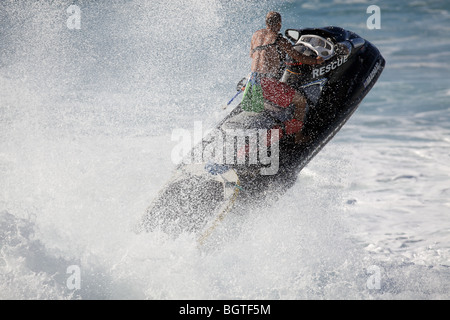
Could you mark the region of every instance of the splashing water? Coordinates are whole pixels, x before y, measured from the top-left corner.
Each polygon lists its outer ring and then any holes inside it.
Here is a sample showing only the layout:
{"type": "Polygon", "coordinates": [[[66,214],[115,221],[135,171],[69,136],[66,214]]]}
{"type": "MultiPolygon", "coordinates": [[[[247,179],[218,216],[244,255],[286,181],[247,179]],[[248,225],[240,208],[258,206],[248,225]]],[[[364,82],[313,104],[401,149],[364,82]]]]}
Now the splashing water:
{"type": "Polygon", "coordinates": [[[367,4],[356,2],[316,1],[314,7],[298,1],[113,1],[78,1],[81,17],[80,29],[67,28],[68,8],[74,1],[48,1],[20,2],[9,0],[0,3],[0,96],[0,299],[388,299],[449,299],[449,167],[448,144],[450,140],[448,109],[450,84],[443,73],[450,59],[449,43],[440,37],[448,32],[448,3],[436,1],[429,5],[380,2],[383,29],[368,31],[365,26],[367,4]],[[173,169],[171,131],[178,127],[191,129],[195,120],[211,126],[227,113],[219,107],[233,95],[235,83],[249,72],[248,43],[253,31],[264,26],[264,15],[271,9],[283,13],[283,28],[336,25],[353,30],[379,47],[388,62],[383,76],[347,125],[301,173],[296,184],[276,202],[249,209],[245,216],[228,216],[217,231],[218,245],[199,249],[194,235],[183,234],[175,240],[158,231],[136,235],[132,229],[173,169]],[[71,290],[69,266],[80,266],[80,289],[71,290]],[[413,42],[426,33],[431,52],[411,50],[413,42]],[[420,34],[408,32],[418,26],[418,18],[436,23],[420,24],[420,34]],[[379,286],[370,286],[374,270],[379,273],[379,286]],[[392,23],[401,15],[409,28],[392,23]],[[424,57],[434,63],[419,63],[424,57]]]}

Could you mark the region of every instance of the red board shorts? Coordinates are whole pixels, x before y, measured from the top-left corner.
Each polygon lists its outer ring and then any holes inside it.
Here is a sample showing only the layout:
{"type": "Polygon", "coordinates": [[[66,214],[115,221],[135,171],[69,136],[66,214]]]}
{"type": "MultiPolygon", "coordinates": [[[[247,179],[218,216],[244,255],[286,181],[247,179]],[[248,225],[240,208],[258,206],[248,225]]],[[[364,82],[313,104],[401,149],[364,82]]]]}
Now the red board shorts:
{"type": "Polygon", "coordinates": [[[291,103],[295,94],[295,90],[291,87],[285,83],[280,82],[273,78],[268,77],[264,77],[260,80],[263,93],[263,97],[268,100],[282,107],[287,108],[291,103]]]}

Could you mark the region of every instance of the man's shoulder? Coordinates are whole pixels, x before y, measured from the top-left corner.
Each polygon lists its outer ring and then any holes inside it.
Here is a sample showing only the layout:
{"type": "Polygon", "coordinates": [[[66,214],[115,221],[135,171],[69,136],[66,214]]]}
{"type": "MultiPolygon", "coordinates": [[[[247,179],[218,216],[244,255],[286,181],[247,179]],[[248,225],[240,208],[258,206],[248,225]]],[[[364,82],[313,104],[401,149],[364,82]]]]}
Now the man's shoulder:
{"type": "Polygon", "coordinates": [[[267,29],[260,29],[256,31],[255,30],[254,35],[262,36],[267,34],[267,29]]]}
{"type": "Polygon", "coordinates": [[[258,30],[254,32],[252,37],[252,41],[260,42],[265,36],[265,34],[264,29],[259,29],[261,30],[258,30]]]}

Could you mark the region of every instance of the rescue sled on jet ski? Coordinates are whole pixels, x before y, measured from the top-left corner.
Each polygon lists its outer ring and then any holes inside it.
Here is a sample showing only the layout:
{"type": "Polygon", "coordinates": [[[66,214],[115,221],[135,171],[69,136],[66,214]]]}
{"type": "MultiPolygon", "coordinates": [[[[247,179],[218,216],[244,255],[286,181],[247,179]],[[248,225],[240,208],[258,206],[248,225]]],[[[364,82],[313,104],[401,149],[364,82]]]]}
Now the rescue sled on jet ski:
{"type": "Polygon", "coordinates": [[[140,232],[159,229],[176,236],[183,232],[196,232],[202,243],[230,211],[256,199],[263,199],[275,181],[289,189],[302,169],[344,125],[376,82],[385,66],[385,60],[374,45],[352,32],[338,27],[323,27],[325,28],[287,29],[285,35],[294,45],[295,49],[312,57],[321,56],[326,61],[322,64],[313,66],[296,64],[288,59],[281,81],[285,82],[307,97],[307,111],[303,127],[297,126],[293,120],[294,110],[290,107],[285,109],[268,102],[260,112],[250,111],[239,104],[200,142],[176,169],[172,177],[150,205],[139,225],[140,232]],[[300,130],[309,139],[301,144],[294,143],[294,136],[300,130]]]}

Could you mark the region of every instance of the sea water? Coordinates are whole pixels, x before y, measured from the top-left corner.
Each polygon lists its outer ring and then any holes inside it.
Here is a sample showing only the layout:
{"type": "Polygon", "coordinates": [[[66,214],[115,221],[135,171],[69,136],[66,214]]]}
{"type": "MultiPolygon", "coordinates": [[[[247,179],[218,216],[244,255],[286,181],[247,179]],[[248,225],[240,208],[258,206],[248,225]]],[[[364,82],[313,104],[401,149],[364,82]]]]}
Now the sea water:
{"type": "Polygon", "coordinates": [[[450,41],[450,4],[446,1],[234,1],[216,0],[168,1],[2,1],[0,10],[0,299],[450,299],[450,41]],[[283,16],[283,29],[334,25],[353,31],[375,44],[386,59],[386,67],[377,83],[342,130],[299,174],[296,184],[277,200],[256,208],[250,208],[245,216],[226,218],[216,232],[233,233],[215,247],[203,250],[192,235],[184,234],[175,240],[159,232],[137,234],[132,230],[175,167],[170,155],[176,143],[170,135],[177,128],[192,130],[197,120],[210,129],[240,101],[238,97],[226,111],[221,108],[234,94],[236,83],[250,71],[249,44],[252,33],[263,26],[266,12],[278,10],[283,16]],[[367,8],[376,4],[378,12],[367,8]]]}

